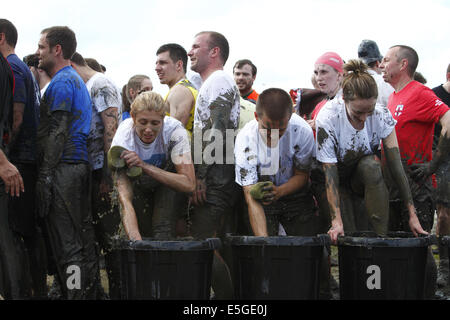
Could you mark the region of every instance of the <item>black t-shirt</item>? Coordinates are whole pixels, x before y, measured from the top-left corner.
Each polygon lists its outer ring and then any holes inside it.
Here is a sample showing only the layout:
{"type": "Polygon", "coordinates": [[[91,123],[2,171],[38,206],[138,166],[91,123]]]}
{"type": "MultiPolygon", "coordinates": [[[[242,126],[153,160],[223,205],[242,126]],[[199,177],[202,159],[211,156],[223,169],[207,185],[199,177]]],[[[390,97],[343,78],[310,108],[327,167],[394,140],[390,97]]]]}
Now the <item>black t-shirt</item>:
{"type": "MultiPolygon", "coordinates": [[[[450,93],[449,93],[444,89],[443,84],[439,86],[432,89],[436,96],[442,100],[446,105],[450,107],[450,93]]],[[[440,123],[438,122],[435,126],[434,136],[433,143],[433,151],[436,148],[438,143],[442,128],[440,123]]]]}
{"type": "Polygon", "coordinates": [[[9,140],[11,130],[12,120],[13,97],[14,85],[14,79],[12,71],[10,66],[4,57],[0,53],[0,149],[4,151],[7,155],[7,147],[9,140]]]}

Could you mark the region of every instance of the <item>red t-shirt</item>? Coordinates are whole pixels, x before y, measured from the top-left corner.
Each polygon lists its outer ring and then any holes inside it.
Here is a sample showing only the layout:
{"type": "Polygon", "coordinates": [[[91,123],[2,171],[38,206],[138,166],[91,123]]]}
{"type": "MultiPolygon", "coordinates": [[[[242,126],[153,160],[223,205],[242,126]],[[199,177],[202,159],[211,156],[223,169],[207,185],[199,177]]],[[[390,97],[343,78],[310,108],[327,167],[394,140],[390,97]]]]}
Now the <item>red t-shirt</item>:
{"type": "Polygon", "coordinates": [[[436,96],[432,90],[416,81],[412,81],[399,92],[394,92],[389,98],[388,107],[394,118],[397,122],[396,127],[396,133],[402,160],[407,160],[408,165],[414,163],[422,163],[431,161],[432,157],[432,146],[433,142],[434,126],[450,108],[445,104],[436,96]]]}

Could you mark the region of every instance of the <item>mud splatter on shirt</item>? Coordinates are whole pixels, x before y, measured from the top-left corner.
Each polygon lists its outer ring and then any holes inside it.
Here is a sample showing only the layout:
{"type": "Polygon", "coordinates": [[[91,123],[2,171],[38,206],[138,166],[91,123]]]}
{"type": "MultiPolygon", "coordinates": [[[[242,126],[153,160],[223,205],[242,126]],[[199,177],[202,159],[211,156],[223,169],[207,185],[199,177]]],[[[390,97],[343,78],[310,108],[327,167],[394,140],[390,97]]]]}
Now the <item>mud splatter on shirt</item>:
{"type": "Polygon", "coordinates": [[[104,141],[103,137],[104,133],[104,125],[101,117],[101,113],[111,107],[116,108],[119,116],[121,109],[121,93],[115,84],[107,77],[101,73],[97,73],[86,82],[86,86],[90,94],[92,102],[92,118],[88,140],[88,156],[93,170],[95,170],[103,167],[104,159],[104,141]]]}

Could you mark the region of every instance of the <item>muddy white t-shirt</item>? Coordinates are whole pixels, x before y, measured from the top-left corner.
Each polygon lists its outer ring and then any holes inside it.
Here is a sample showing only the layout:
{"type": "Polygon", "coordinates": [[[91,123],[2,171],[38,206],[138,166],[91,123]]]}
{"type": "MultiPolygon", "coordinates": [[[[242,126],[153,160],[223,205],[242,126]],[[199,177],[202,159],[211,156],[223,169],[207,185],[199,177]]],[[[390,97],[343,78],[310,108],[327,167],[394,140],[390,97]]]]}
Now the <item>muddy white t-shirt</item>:
{"type": "Polygon", "coordinates": [[[197,98],[194,119],[194,129],[202,129],[211,127],[210,121],[211,119],[211,111],[210,107],[231,108],[230,116],[230,120],[233,127],[231,128],[227,124],[227,129],[236,129],[238,125],[240,110],[240,96],[234,79],[222,70],[217,70],[208,77],[202,85],[197,98]]]}
{"type": "Polygon", "coordinates": [[[329,101],[321,110],[316,120],[316,156],[317,160],[323,163],[351,163],[365,155],[375,154],[380,144],[380,140],[389,136],[394,129],[396,123],[388,109],[376,104],[373,114],[367,117],[363,130],[358,130],[353,127],[348,119],[344,102],[341,96],[340,98],[329,101]]]}
{"type": "Polygon", "coordinates": [[[94,170],[102,168],[104,163],[104,142],[103,138],[104,134],[104,125],[101,117],[101,113],[111,107],[116,109],[119,115],[121,108],[121,94],[119,90],[111,80],[102,73],[97,73],[86,82],[86,86],[91,97],[92,103],[92,117],[90,130],[87,143],[88,147],[88,157],[92,167],[94,170]]]}
{"type": "Polygon", "coordinates": [[[148,144],[141,141],[137,134],[133,123],[133,119],[129,118],[123,121],[119,126],[112,142],[112,146],[120,146],[130,151],[134,151],[146,163],[163,169],[172,155],[180,155],[190,153],[190,145],[187,133],[181,122],[176,119],[169,116],[165,116],[163,125],[160,132],[156,138],[152,143],[148,144]]]}
{"type": "Polygon", "coordinates": [[[314,138],[312,130],[305,120],[296,114],[292,114],[285,132],[279,141],[277,146],[271,148],[266,145],[258,129],[258,124],[257,120],[253,120],[247,123],[237,136],[235,144],[235,182],[242,186],[246,186],[254,184],[260,181],[263,175],[265,181],[269,180],[278,186],[287,182],[294,174],[294,169],[303,170],[309,170],[313,155],[314,145],[314,138]]]}

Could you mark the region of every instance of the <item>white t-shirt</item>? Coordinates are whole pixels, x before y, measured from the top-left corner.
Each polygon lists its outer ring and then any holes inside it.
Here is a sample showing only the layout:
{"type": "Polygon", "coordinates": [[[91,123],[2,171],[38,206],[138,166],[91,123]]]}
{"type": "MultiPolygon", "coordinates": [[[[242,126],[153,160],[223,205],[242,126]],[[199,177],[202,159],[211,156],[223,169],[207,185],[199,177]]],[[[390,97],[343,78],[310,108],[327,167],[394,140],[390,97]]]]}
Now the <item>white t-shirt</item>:
{"type": "Polygon", "coordinates": [[[244,99],[241,96],[240,101],[240,113],[239,124],[238,128],[241,129],[250,121],[256,118],[254,114],[256,109],[256,105],[253,103],[244,99]]]}
{"type": "Polygon", "coordinates": [[[194,129],[203,129],[209,126],[211,112],[210,107],[212,105],[231,107],[230,120],[234,127],[226,129],[236,129],[238,125],[240,110],[240,95],[234,80],[226,73],[222,70],[217,70],[208,77],[201,87],[197,98],[194,119],[194,129]]]}
{"type": "Polygon", "coordinates": [[[312,161],[314,146],[314,138],[312,130],[305,120],[296,114],[292,114],[285,132],[275,147],[271,148],[266,145],[258,129],[258,124],[257,120],[253,120],[247,123],[237,136],[235,144],[235,169],[236,183],[242,186],[252,185],[260,181],[261,176],[267,177],[277,186],[284,184],[294,175],[294,168],[301,170],[308,170],[312,161]]]}
{"type": "Polygon", "coordinates": [[[97,73],[86,82],[86,86],[91,97],[92,103],[92,115],[91,126],[88,138],[88,157],[92,167],[94,170],[102,168],[104,164],[104,143],[103,139],[104,131],[104,125],[101,117],[101,113],[111,107],[116,108],[119,115],[121,108],[121,94],[119,90],[115,85],[108,77],[101,73],[97,73]]]}
{"type": "Polygon", "coordinates": [[[176,119],[169,116],[165,116],[162,128],[155,140],[151,143],[147,144],[141,141],[137,134],[133,123],[133,119],[129,118],[123,121],[119,126],[112,142],[112,146],[120,146],[130,151],[134,151],[146,163],[160,168],[164,168],[171,155],[180,155],[190,153],[190,145],[187,133],[181,122],[176,119]]]}
{"type": "Polygon", "coordinates": [[[394,88],[388,83],[384,81],[383,77],[377,73],[373,70],[368,70],[368,73],[373,77],[376,82],[378,90],[378,94],[377,103],[381,105],[386,108],[387,108],[388,100],[390,95],[394,92],[394,88]]]}
{"type": "Polygon", "coordinates": [[[395,127],[396,123],[388,109],[377,104],[372,115],[368,116],[363,129],[359,131],[352,126],[348,119],[344,102],[342,96],[326,103],[318,115],[316,122],[316,135],[317,139],[316,148],[316,159],[323,163],[338,163],[349,164],[365,155],[374,154],[380,144],[380,140],[385,138],[391,134],[395,127]]]}

